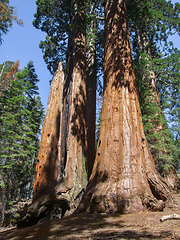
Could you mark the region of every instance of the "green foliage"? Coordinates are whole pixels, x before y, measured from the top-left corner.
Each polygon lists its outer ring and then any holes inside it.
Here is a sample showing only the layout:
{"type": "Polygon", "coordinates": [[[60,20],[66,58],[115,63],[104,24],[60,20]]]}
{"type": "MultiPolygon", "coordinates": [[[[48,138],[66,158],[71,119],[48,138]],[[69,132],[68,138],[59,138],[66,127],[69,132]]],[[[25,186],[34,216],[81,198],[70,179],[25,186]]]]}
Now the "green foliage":
{"type": "MultiPolygon", "coordinates": [[[[166,55],[171,48],[168,45],[168,37],[175,33],[180,33],[179,23],[180,7],[179,3],[173,4],[169,1],[161,0],[136,0],[138,1],[127,0],[130,36],[133,47],[133,54],[135,65],[138,88],[145,132],[148,140],[149,146],[160,172],[162,172],[168,166],[178,166],[178,157],[179,155],[177,147],[179,143],[179,88],[178,61],[177,52],[166,55]],[[151,73],[156,74],[153,80],[151,73]],[[152,85],[152,79],[156,85],[152,85]],[[157,96],[153,94],[156,90],[157,96]],[[157,97],[161,100],[157,101],[157,97]]],[[[37,10],[33,24],[37,28],[47,33],[46,39],[39,44],[43,52],[43,56],[49,70],[53,73],[59,61],[65,61],[67,45],[67,40],[70,35],[71,30],[75,27],[72,21],[75,9],[71,0],[62,1],[36,0],[37,10]]],[[[103,69],[104,47],[104,24],[103,20],[104,8],[104,1],[97,1],[86,1],[86,27],[87,31],[86,38],[88,50],[94,42],[96,46],[96,58],[97,80],[100,83],[96,86],[101,94],[102,92],[101,80],[103,69]],[[96,22],[92,29],[92,21],[96,22]]],[[[82,1],[75,1],[78,4],[82,1]]]]}
{"type": "Polygon", "coordinates": [[[65,54],[67,46],[68,29],[70,28],[71,11],[72,7],[70,3],[72,1],[56,1],[58,0],[51,1],[47,0],[41,1],[43,0],[37,0],[36,3],[37,7],[37,11],[35,15],[34,14],[35,20],[34,18],[33,24],[37,29],[41,29],[41,31],[46,32],[47,35],[45,40],[40,42],[40,47],[43,53],[43,57],[47,65],[47,66],[51,73],[54,73],[55,68],[59,62],[65,60],[65,54]]]}
{"type": "Polygon", "coordinates": [[[129,17],[129,22],[131,38],[133,45],[133,54],[135,61],[135,66],[137,82],[139,93],[139,97],[143,119],[144,128],[151,152],[152,152],[158,171],[162,174],[164,170],[170,166],[177,168],[179,163],[177,143],[174,136],[172,125],[176,125],[177,129],[178,116],[173,111],[169,112],[170,109],[178,110],[179,92],[176,90],[176,94],[169,94],[175,91],[169,89],[179,89],[179,68],[177,51],[173,55],[173,47],[168,44],[168,37],[176,32],[179,33],[179,26],[180,6],[178,3],[174,5],[170,2],[163,0],[153,1],[155,0],[137,1],[128,0],[127,2],[129,17]],[[168,124],[167,125],[168,121],[172,123],[168,124]],[[171,106],[176,106],[175,108],[171,106]]]}
{"type": "Polygon", "coordinates": [[[38,81],[32,61],[20,72],[18,72],[10,82],[8,87],[1,92],[0,119],[0,139],[1,143],[0,148],[0,165],[1,173],[5,187],[6,200],[13,200],[23,198],[30,197],[32,189],[32,182],[35,176],[35,160],[38,153],[40,128],[43,117],[43,110],[41,101],[38,92],[37,82],[38,81]]]}
{"type": "MultiPolygon", "coordinates": [[[[169,36],[175,33],[175,32],[180,33],[179,23],[180,11],[180,4],[178,3],[172,5],[171,1],[161,0],[138,0],[136,1],[128,0],[127,3],[128,14],[130,31],[133,36],[137,27],[141,31],[147,33],[149,38],[149,44],[157,44],[157,42],[167,41],[169,36]]],[[[153,45],[150,46],[153,48],[153,45]]]]}
{"type": "Polygon", "coordinates": [[[178,163],[180,155],[179,141],[180,137],[180,52],[178,49],[174,48],[172,44],[170,42],[170,46],[168,46],[167,50],[161,53],[161,58],[157,59],[154,59],[154,63],[157,80],[157,84],[159,91],[161,102],[162,109],[165,113],[167,117],[168,124],[172,134],[173,138],[175,141],[177,148],[173,150],[175,156],[176,166],[178,166],[178,163]]]}
{"type": "MultiPolygon", "coordinates": [[[[83,1],[78,1],[74,2],[69,0],[64,1],[60,1],[54,0],[55,1],[43,0],[36,0],[37,10],[34,16],[35,18],[33,22],[34,26],[47,34],[45,40],[40,42],[40,48],[42,49],[44,61],[46,62],[48,70],[53,74],[57,66],[60,61],[66,61],[66,55],[67,49],[68,39],[73,29],[77,28],[81,29],[83,23],[79,21],[78,25],[74,23],[74,16],[76,13],[76,6],[81,9],[83,1]]],[[[87,38],[87,43],[94,38],[94,34],[98,33],[97,29],[99,25],[102,21],[95,19],[96,18],[95,14],[101,15],[103,7],[101,1],[86,1],[86,14],[87,38]],[[88,34],[88,27],[92,21],[93,18],[97,24],[97,26],[94,26],[94,31],[88,34]]],[[[103,38],[101,38],[101,43],[97,45],[100,46],[103,42],[103,38]]],[[[100,65],[102,68],[102,57],[100,65]]]]}
{"type": "Polygon", "coordinates": [[[23,24],[22,20],[17,18],[15,10],[15,7],[14,7],[9,4],[9,0],[1,0],[0,3],[0,44],[2,44],[2,35],[7,33],[10,27],[12,26],[13,22],[14,21],[18,23],[19,25],[23,25],[23,24]]]}

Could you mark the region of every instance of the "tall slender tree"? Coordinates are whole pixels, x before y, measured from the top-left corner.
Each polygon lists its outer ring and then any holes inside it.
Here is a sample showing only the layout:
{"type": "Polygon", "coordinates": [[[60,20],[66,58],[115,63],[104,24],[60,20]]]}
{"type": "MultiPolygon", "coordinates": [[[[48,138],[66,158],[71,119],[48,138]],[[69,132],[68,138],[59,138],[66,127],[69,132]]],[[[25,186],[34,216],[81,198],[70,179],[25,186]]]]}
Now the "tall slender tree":
{"type": "MultiPolygon", "coordinates": [[[[128,5],[130,21],[130,30],[134,46],[136,69],[137,83],[139,91],[140,104],[143,117],[143,121],[145,132],[151,152],[155,161],[156,167],[158,171],[161,175],[167,174],[169,172],[168,168],[173,166],[174,168],[176,160],[174,160],[177,151],[175,151],[176,146],[172,139],[171,134],[168,128],[167,121],[162,111],[162,104],[160,100],[158,88],[158,68],[155,68],[155,62],[161,60],[163,67],[166,64],[159,52],[158,45],[160,42],[162,46],[166,46],[167,42],[168,36],[178,31],[178,23],[179,13],[180,13],[178,4],[174,5],[172,3],[165,1],[152,1],[143,1],[143,5],[141,1],[132,2],[128,0],[128,5]]],[[[162,83],[160,91],[162,92],[162,83]]]]}
{"type": "MultiPolygon", "coordinates": [[[[36,83],[38,81],[32,61],[27,67],[17,73],[13,71],[9,71],[5,75],[10,77],[8,83],[0,95],[1,99],[0,110],[0,139],[1,143],[0,146],[0,174],[1,180],[0,184],[3,193],[2,195],[4,206],[7,201],[18,200],[30,197],[32,194],[32,181],[34,181],[35,173],[35,160],[37,156],[37,152],[39,145],[39,139],[40,127],[43,116],[43,110],[36,83]]],[[[12,68],[14,71],[14,64],[12,68]]]]}
{"type": "Polygon", "coordinates": [[[97,22],[96,24],[95,10],[97,2],[95,3],[90,3],[89,11],[89,15],[87,27],[87,40],[86,38],[87,54],[86,59],[87,65],[87,69],[86,90],[87,96],[86,109],[86,113],[87,133],[87,162],[88,178],[89,178],[92,171],[93,166],[95,158],[95,131],[96,109],[96,90],[97,72],[96,51],[96,28],[97,22]]]}

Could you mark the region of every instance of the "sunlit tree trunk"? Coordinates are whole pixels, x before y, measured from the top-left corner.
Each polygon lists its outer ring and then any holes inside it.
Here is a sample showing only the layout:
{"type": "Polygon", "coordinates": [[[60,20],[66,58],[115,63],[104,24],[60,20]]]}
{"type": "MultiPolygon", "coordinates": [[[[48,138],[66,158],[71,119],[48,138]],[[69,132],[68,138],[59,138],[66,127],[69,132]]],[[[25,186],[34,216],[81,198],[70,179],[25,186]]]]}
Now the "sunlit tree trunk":
{"type": "Polygon", "coordinates": [[[86,155],[87,140],[86,131],[86,66],[85,29],[85,14],[83,6],[84,2],[80,1],[76,4],[72,0],[72,16],[71,23],[73,27],[70,31],[66,65],[65,76],[62,70],[57,71],[51,84],[50,98],[44,123],[43,128],[39,154],[38,159],[38,163],[36,167],[36,181],[34,185],[34,189],[33,202],[44,195],[51,194],[50,198],[65,199],[72,209],[76,207],[80,200],[83,192],[87,184],[86,155]]]}
{"type": "Polygon", "coordinates": [[[76,207],[80,200],[80,196],[87,184],[86,153],[87,145],[86,122],[86,66],[85,21],[85,17],[84,2],[80,0],[77,4],[73,3],[74,12],[72,19],[73,28],[70,32],[67,59],[66,76],[63,94],[63,106],[62,117],[58,147],[59,151],[57,156],[60,160],[58,168],[57,178],[56,193],[68,199],[76,207]]]}
{"type": "Polygon", "coordinates": [[[103,102],[100,135],[98,145],[96,158],[91,177],[84,196],[78,208],[77,212],[117,212],[126,213],[143,210],[147,208],[154,210],[162,210],[168,195],[168,190],[166,185],[161,178],[157,174],[153,160],[148,147],[143,128],[142,122],[142,118],[139,104],[131,53],[130,43],[127,22],[127,14],[125,5],[125,1],[121,0],[109,1],[111,0],[105,0],[105,49],[104,72],[104,81],[103,102]]]}
{"type": "Polygon", "coordinates": [[[36,168],[36,179],[34,184],[33,193],[33,203],[37,199],[43,195],[48,193],[55,194],[54,189],[56,185],[57,181],[57,173],[58,153],[58,145],[60,129],[60,123],[62,111],[63,83],[64,85],[64,73],[62,68],[62,64],[60,63],[51,83],[48,101],[47,107],[46,114],[43,125],[40,146],[39,151],[36,168]]]}

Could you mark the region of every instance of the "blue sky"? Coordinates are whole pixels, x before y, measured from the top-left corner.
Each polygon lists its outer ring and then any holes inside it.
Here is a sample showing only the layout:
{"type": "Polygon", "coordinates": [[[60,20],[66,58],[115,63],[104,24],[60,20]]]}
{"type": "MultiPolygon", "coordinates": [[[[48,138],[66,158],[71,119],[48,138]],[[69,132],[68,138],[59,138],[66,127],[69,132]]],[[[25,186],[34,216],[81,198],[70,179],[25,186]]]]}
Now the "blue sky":
{"type": "MultiPolygon", "coordinates": [[[[13,28],[10,28],[8,33],[2,37],[4,41],[0,47],[0,65],[5,61],[7,56],[9,61],[13,61],[20,60],[20,67],[22,70],[24,66],[26,66],[29,61],[32,60],[36,69],[36,72],[40,81],[38,87],[39,85],[39,90],[41,99],[46,110],[49,91],[49,81],[52,77],[46,67],[46,65],[43,59],[43,55],[39,46],[40,41],[45,39],[45,33],[33,27],[32,22],[34,18],[33,16],[36,11],[36,7],[35,0],[10,0],[10,4],[17,7],[17,13],[18,17],[22,19],[24,23],[24,27],[20,26],[15,23],[13,24],[13,28]]],[[[171,37],[171,41],[173,41],[176,47],[180,49],[180,39],[178,35],[171,37]]],[[[180,2],[180,1],[174,0],[171,2],[180,2]]]]}
{"type": "Polygon", "coordinates": [[[35,68],[37,74],[40,81],[38,85],[41,99],[45,108],[46,108],[49,91],[50,86],[48,81],[52,79],[52,76],[47,69],[45,63],[43,59],[43,55],[39,46],[40,41],[45,39],[45,33],[33,27],[32,22],[34,18],[34,14],[36,11],[36,6],[35,1],[31,0],[10,0],[10,4],[17,7],[17,13],[18,17],[22,19],[24,23],[24,27],[18,25],[14,23],[12,28],[10,28],[8,33],[2,36],[4,41],[0,47],[0,65],[5,61],[7,56],[9,61],[13,61],[20,60],[20,69],[24,68],[31,59],[34,63],[35,68]]]}

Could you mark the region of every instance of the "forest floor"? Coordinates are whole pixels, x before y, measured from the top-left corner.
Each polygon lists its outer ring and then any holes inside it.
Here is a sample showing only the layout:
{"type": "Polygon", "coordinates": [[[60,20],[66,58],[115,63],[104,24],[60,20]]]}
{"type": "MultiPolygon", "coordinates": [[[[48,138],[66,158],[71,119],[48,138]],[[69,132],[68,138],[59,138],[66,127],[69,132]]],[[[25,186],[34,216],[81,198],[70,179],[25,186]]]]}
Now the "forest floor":
{"type": "Polygon", "coordinates": [[[72,215],[59,220],[55,220],[47,221],[28,227],[19,229],[15,228],[0,231],[0,239],[3,240],[44,240],[73,239],[75,240],[82,239],[96,240],[101,239],[119,239],[124,240],[128,239],[132,240],[137,239],[143,240],[150,239],[160,239],[167,240],[171,239],[180,240],[180,220],[167,220],[163,222],[160,221],[161,217],[175,213],[180,215],[180,194],[173,195],[177,206],[176,208],[170,207],[166,207],[163,212],[143,212],[124,215],[120,214],[82,214],[72,215]]]}

